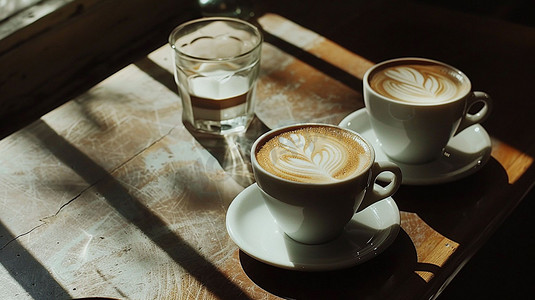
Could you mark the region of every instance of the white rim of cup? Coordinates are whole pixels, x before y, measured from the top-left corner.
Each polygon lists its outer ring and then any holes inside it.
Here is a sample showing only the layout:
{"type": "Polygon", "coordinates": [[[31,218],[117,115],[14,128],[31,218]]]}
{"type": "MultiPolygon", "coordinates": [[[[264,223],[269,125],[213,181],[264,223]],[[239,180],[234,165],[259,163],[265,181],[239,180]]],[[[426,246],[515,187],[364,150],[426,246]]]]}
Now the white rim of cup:
{"type": "Polygon", "coordinates": [[[187,58],[191,60],[204,61],[231,61],[248,55],[253,52],[261,46],[263,41],[263,35],[261,31],[254,25],[250,23],[240,19],[228,17],[204,17],[202,18],[194,19],[181,24],[174,28],[169,35],[168,42],[173,51],[179,55],[183,57],[187,58]],[[186,27],[190,25],[195,24],[206,22],[213,22],[215,21],[221,21],[233,23],[238,23],[246,26],[252,29],[259,38],[256,44],[249,50],[236,56],[225,58],[207,58],[199,57],[187,54],[182,52],[175,46],[176,40],[173,42],[175,34],[186,27]]]}
{"type": "Polygon", "coordinates": [[[375,162],[375,150],[371,144],[360,134],[350,129],[330,124],[316,123],[296,123],[298,124],[289,125],[273,129],[263,134],[255,140],[251,148],[251,162],[257,165],[258,169],[264,174],[272,178],[285,182],[299,185],[322,186],[342,184],[347,181],[368,172],[375,162]],[[271,173],[264,169],[258,162],[256,158],[257,149],[261,141],[264,145],[269,139],[265,138],[271,135],[274,136],[290,128],[302,128],[308,126],[320,126],[340,129],[351,133],[359,137],[366,145],[370,151],[370,163],[360,172],[344,179],[338,182],[318,183],[299,182],[282,178],[271,173]]]}
{"type": "Polygon", "coordinates": [[[449,104],[458,101],[466,96],[472,92],[472,85],[470,80],[467,75],[457,68],[443,62],[431,59],[418,57],[401,57],[384,61],[374,65],[367,70],[363,78],[363,83],[368,89],[372,93],[379,98],[399,104],[407,106],[435,107],[449,104]],[[459,96],[449,100],[438,103],[415,103],[413,102],[409,103],[387,97],[375,91],[369,84],[368,80],[369,76],[373,71],[386,64],[403,61],[411,61],[409,60],[416,61],[429,62],[441,65],[451,69],[463,77],[463,80],[466,80],[468,87],[467,92],[459,96]]]}

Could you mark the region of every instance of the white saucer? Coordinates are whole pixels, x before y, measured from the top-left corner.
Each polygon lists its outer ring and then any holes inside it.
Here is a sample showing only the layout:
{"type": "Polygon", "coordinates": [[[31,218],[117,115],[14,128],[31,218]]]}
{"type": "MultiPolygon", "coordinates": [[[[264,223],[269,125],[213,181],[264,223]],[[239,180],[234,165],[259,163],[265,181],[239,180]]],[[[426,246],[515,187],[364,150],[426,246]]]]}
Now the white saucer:
{"type": "Polygon", "coordinates": [[[226,227],[231,238],[243,252],[254,258],[267,264],[286,269],[308,271],[320,271],[333,270],[358,265],[376,256],[387,248],[395,239],[399,231],[400,219],[399,209],[393,199],[389,197],[376,203],[357,213],[340,237],[328,243],[317,245],[308,245],[296,242],[284,234],[270,214],[255,183],[245,189],[232,202],[227,212],[226,227]]]}
{"type": "MultiPolygon", "coordinates": [[[[491,151],[491,143],[489,135],[482,126],[478,124],[474,124],[458,134],[451,139],[446,147],[445,154],[439,159],[429,163],[417,165],[404,164],[396,161],[392,161],[401,168],[403,177],[402,183],[409,185],[425,185],[442,183],[454,181],[470,175],[474,173],[483,167],[490,157],[491,151]]],[[[339,125],[342,127],[348,128],[359,133],[374,146],[377,161],[391,160],[382,152],[380,144],[374,132],[371,127],[366,109],[363,108],[352,113],[342,120],[339,125]]]]}

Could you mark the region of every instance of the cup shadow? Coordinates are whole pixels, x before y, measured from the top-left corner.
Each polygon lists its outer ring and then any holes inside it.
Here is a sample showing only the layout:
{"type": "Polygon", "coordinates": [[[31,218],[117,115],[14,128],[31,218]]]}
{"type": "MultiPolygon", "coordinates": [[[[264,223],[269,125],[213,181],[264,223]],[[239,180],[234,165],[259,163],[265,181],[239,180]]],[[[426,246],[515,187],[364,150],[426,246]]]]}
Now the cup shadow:
{"type": "Polygon", "coordinates": [[[415,213],[432,228],[436,231],[462,245],[472,242],[471,237],[476,236],[491,224],[496,212],[504,206],[503,199],[507,199],[507,194],[510,187],[507,174],[505,170],[498,161],[491,157],[486,164],[478,172],[457,181],[442,184],[423,186],[402,186],[395,195],[396,202],[402,211],[415,213]]]}
{"type": "Polygon", "coordinates": [[[413,272],[418,268],[416,251],[409,237],[402,229],[392,244],[382,253],[365,263],[352,267],[338,270],[315,272],[282,269],[257,261],[240,250],[240,261],[243,269],[249,278],[259,286],[269,292],[280,297],[292,299],[313,299],[366,298],[372,295],[377,298],[390,298],[394,290],[397,295],[407,295],[409,288],[414,288],[418,285],[424,285],[425,281],[413,272]],[[400,286],[406,286],[408,291],[404,292],[399,290],[400,286]]]}

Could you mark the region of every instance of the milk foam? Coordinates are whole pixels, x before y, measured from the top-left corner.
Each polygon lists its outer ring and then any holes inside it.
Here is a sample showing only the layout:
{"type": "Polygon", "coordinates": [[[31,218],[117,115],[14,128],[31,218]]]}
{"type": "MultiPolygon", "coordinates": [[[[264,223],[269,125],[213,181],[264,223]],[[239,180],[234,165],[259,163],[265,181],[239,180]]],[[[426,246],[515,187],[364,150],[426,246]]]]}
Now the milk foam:
{"type": "Polygon", "coordinates": [[[259,164],[270,173],[289,180],[300,182],[323,183],[337,182],[363,171],[370,163],[370,149],[355,135],[341,129],[323,126],[317,127],[306,127],[286,132],[274,137],[265,144],[256,155],[259,164]]]}
{"type": "Polygon", "coordinates": [[[455,77],[454,71],[440,65],[416,64],[408,64],[406,65],[396,65],[380,70],[373,74],[370,80],[370,84],[374,90],[386,96],[397,100],[418,103],[438,103],[454,99],[466,93],[469,86],[459,79],[455,77]]]}
{"type": "Polygon", "coordinates": [[[218,74],[202,77],[195,77],[189,78],[189,82],[191,93],[199,97],[217,100],[219,100],[233,97],[247,93],[250,87],[248,78],[241,76],[237,76],[232,72],[221,72],[218,74]]]}
{"type": "Polygon", "coordinates": [[[189,86],[191,90],[190,99],[194,116],[198,119],[215,120],[228,120],[245,114],[247,107],[246,103],[249,97],[250,87],[248,79],[242,76],[232,76],[234,73],[222,72],[218,76],[206,77],[193,77],[189,79],[189,86]]]}

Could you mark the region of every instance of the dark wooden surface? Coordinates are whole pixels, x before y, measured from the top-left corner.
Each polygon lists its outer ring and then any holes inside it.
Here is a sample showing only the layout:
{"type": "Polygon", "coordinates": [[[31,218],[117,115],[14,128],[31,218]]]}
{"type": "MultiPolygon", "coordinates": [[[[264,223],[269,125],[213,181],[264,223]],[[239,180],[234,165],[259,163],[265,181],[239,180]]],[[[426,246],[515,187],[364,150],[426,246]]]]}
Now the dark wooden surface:
{"type": "Polygon", "coordinates": [[[110,75],[159,46],[166,40],[169,32],[178,23],[198,14],[192,1],[164,0],[155,5],[153,1],[141,0],[126,1],[84,0],[54,0],[55,10],[50,11],[46,2],[21,12],[0,24],[0,28],[8,33],[0,39],[0,137],[4,137],[28,124],[47,112],[85,91],[110,75]],[[19,23],[29,24],[20,28],[19,23]],[[11,32],[12,27],[16,27],[17,31],[11,32]]]}

